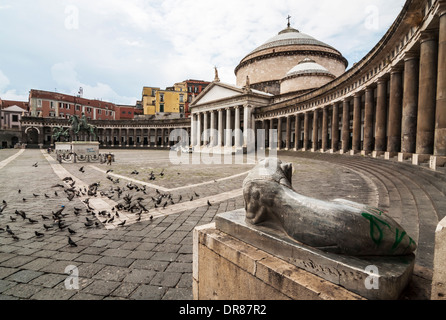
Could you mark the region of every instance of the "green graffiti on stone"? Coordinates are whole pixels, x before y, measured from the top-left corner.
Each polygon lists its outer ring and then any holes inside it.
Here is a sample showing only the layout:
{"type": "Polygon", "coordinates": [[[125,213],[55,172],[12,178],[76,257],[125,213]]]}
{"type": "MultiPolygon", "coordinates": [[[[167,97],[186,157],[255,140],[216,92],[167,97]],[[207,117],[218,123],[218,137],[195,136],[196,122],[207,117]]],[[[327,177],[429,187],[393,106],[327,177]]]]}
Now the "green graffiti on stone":
{"type": "Polygon", "coordinates": [[[390,225],[386,222],[378,218],[371,214],[367,213],[362,213],[363,217],[370,221],[370,236],[376,245],[378,246],[380,245],[383,238],[383,231],[381,225],[388,227],[391,231],[391,229],[390,225]]]}

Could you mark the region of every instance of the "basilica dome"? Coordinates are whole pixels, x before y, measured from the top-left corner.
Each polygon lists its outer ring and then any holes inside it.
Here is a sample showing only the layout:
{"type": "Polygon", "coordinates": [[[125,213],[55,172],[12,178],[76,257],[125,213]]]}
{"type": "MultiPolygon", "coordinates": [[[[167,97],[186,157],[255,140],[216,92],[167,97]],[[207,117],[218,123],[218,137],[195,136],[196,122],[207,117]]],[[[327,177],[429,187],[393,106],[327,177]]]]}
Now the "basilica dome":
{"type": "MultiPolygon", "coordinates": [[[[347,61],[338,50],[329,45],[288,25],[288,27],[280,32],[275,36],[271,38],[248,54],[240,63],[235,70],[238,86],[244,86],[246,77],[249,77],[252,88],[277,95],[281,93],[281,81],[287,77],[294,67],[298,70],[303,67],[298,65],[306,58],[310,59],[314,63],[326,70],[323,76],[328,75],[338,77],[344,73],[348,65],[347,61]]],[[[290,87],[286,92],[295,91],[299,91],[300,89],[293,90],[290,87]]]]}
{"type": "Polygon", "coordinates": [[[280,93],[283,94],[291,92],[301,92],[317,88],[322,86],[335,79],[337,77],[324,67],[317,63],[313,60],[309,58],[306,58],[299,63],[299,64],[292,68],[280,82],[280,93]]]}

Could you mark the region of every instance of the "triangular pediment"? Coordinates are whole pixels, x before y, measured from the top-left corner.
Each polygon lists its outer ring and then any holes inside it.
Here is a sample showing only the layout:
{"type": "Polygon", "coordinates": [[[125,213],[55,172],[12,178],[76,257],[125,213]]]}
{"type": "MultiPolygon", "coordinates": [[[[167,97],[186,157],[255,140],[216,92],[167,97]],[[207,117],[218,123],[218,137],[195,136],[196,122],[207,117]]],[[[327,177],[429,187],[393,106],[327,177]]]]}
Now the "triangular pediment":
{"type": "Polygon", "coordinates": [[[219,83],[221,82],[214,82],[205,89],[196,99],[192,104],[194,106],[198,106],[216,101],[222,100],[235,97],[244,94],[243,89],[241,88],[230,85],[219,83]]]}

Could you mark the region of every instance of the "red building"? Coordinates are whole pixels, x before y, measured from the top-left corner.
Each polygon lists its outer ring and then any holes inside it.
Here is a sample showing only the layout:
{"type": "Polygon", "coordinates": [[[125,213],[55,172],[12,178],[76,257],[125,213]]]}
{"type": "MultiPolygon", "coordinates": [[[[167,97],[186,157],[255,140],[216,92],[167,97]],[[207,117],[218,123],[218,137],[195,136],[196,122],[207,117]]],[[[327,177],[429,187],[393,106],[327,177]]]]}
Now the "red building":
{"type": "Polygon", "coordinates": [[[33,89],[30,91],[29,100],[29,109],[31,116],[35,117],[52,118],[64,118],[66,119],[73,115],[81,116],[83,112],[89,120],[115,120],[120,119],[116,113],[117,106],[113,103],[99,100],[93,100],[84,98],[77,96],[73,96],[64,94],[33,89]]]}
{"type": "Polygon", "coordinates": [[[210,83],[205,81],[199,80],[187,80],[183,82],[186,83],[186,84],[188,95],[187,101],[185,105],[185,110],[186,118],[190,116],[189,106],[192,102],[194,98],[200,94],[210,83]]]}

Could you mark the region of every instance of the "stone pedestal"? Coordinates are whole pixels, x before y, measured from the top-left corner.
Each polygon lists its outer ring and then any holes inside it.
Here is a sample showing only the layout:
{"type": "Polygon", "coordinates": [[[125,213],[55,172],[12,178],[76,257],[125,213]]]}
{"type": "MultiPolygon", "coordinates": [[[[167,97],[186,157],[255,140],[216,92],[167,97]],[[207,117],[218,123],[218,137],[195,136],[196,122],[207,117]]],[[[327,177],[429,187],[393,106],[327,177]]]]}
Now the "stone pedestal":
{"type": "Polygon", "coordinates": [[[372,151],[372,157],[375,158],[383,156],[385,152],[381,151],[372,151]]]}
{"type": "Polygon", "coordinates": [[[199,227],[194,230],[193,251],[193,300],[244,300],[248,301],[281,300],[365,300],[362,297],[291,264],[270,254],[216,229],[215,223],[199,227]]]}
{"type": "Polygon", "coordinates": [[[329,253],[293,241],[281,231],[259,226],[254,227],[245,223],[245,210],[237,210],[216,216],[215,228],[196,230],[194,242],[194,298],[199,299],[302,299],[356,299],[360,298],[389,300],[398,299],[412,277],[415,257],[411,255],[402,257],[354,257],[329,253]],[[266,277],[261,270],[265,261],[275,261],[269,266],[266,277]],[[286,278],[288,282],[286,283],[281,278],[286,278]],[[319,295],[315,294],[314,290],[319,291],[319,295]],[[252,251],[252,257],[247,253],[252,251]],[[228,288],[232,285],[238,288],[228,288]]]}
{"type": "Polygon", "coordinates": [[[420,165],[421,163],[425,163],[430,161],[430,159],[431,155],[423,154],[413,154],[412,159],[412,164],[415,165],[420,165]]]}
{"type": "Polygon", "coordinates": [[[384,154],[384,158],[385,160],[389,160],[393,158],[398,156],[398,153],[396,152],[385,152],[384,154]]]}
{"type": "Polygon", "coordinates": [[[403,161],[408,160],[412,158],[412,154],[410,153],[404,153],[400,152],[402,153],[398,153],[398,161],[401,162],[405,162],[403,161]]]}
{"type": "Polygon", "coordinates": [[[438,167],[445,167],[446,165],[446,157],[434,156],[430,156],[429,163],[429,165],[430,169],[435,170],[437,170],[438,167]]]}
{"type": "Polygon", "coordinates": [[[443,267],[446,265],[446,217],[438,224],[435,235],[435,242],[434,259],[433,274],[431,296],[431,300],[446,300],[446,268],[443,267]]]}
{"type": "Polygon", "coordinates": [[[60,161],[73,163],[80,162],[100,162],[99,149],[99,142],[70,142],[68,143],[56,143],[55,149],[57,157],[60,161]]]}

